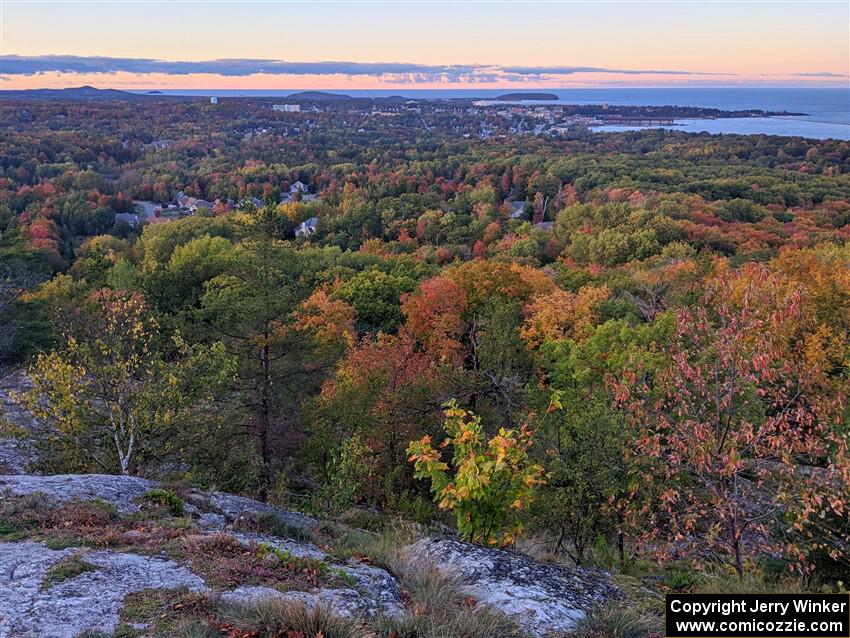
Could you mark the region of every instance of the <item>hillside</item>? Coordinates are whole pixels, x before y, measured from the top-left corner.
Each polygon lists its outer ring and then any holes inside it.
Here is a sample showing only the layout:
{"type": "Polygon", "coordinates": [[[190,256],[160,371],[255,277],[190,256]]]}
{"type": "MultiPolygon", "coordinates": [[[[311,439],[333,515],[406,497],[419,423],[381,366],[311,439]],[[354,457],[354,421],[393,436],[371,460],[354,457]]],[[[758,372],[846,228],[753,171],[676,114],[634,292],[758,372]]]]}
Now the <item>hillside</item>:
{"type": "Polygon", "coordinates": [[[49,101],[53,100],[72,101],[132,101],[162,100],[181,101],[199,99],[182,96],[167,96],[155,91],[149,92],[143,94],[113,89],[100,89],[90,86],[56,89],[0,90],[0,99],[49,101]]]}

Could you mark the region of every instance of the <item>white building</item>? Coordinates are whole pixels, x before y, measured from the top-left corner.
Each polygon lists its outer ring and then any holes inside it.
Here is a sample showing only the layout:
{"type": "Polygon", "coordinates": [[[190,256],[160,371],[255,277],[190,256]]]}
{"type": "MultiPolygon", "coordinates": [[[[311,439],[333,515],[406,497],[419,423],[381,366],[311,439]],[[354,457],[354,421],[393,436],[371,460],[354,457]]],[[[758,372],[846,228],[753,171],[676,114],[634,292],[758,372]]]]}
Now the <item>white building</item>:
{"type": "Polygon", "coordinates": [[[318,217],[311,217],[297,226],[295,232],[296,237],[313,235],[315,233],[318,221],[318,217]]]}
{"type": "Polygon", "coordinates": [[[218,104],[219,99],[215,96],[214,96],[210,98],[210,103],[213,104],[218,104]]]}
{"type": "Polygon", "coordinates": [[[272,106],[272,110],[290,113],[294,113],[301,112],[301,104],[276,104],[272,106]]]}

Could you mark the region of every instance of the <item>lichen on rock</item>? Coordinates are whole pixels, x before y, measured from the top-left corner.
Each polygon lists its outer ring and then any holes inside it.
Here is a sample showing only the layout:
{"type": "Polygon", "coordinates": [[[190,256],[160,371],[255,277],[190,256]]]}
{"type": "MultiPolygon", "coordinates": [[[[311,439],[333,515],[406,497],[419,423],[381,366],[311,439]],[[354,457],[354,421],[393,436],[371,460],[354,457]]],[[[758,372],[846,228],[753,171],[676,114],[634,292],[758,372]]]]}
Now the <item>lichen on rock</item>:
{"type": "Polygon", "coordinates": [[[457,577],[463,592],[471,597],[476,603],[504,613],[531,635],[541,637],[551,633],[568,632],[594,607],[608,599],[619,597],[620,593],[604,572],[553,564],[540,563],[519,552],[482,547],[447,538],[424,538],[406,548],[412,559],[426,562],[439,571],[457,577]]]}
{"type": "Polygon", "coordinates": [[[0,638],[71,638],[87,630],[111,633],[117,627],[123,598],[130,593],[146,589],[186,587],[196,591],[205,588],[202,580],[173,561],[130,553],[107,551],[91,551],[84,554],[85,560],[97,567],[46,588],[42,586],[51,567],[79,550],[71,548],[55,552],[36,542],[0,543],[0,634],[0,638]]]}

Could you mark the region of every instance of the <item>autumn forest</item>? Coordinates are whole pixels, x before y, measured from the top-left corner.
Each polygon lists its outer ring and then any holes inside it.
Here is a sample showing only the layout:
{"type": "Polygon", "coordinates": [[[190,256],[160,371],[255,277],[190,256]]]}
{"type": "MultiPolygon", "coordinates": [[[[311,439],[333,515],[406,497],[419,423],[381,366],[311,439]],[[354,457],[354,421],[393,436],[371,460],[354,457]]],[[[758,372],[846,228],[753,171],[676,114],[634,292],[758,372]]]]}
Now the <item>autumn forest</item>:
{"type": "Polygon", "coordinates": [[[443,529],[482,546],[529,548],[563,564],[603,568],[669,589],[696,589],[705,573],[777,581],[794,577],[828,589],[850,573],[850,144],[783,137],[692,134],[660,130],[600,133],[581,128],[548,137],[512,133],[493,115],[483,135],[479,118],[454,105],[369,108],[344,103],[280,113],[261,100],[153,100],[0,102],[0,371],[25,371],[30,380],[14,400],[38,419],[35,429],[3,425],[39,472],[125,474],[226,491],[371,530],[401,524],[443,529]]]}

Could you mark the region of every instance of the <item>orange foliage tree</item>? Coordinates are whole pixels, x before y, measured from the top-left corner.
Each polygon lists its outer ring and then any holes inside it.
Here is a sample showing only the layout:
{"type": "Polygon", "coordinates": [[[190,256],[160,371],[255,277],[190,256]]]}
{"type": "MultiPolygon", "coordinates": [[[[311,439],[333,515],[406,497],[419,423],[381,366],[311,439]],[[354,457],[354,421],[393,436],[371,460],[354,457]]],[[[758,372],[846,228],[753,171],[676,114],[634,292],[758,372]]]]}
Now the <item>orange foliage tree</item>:
{"type": "Polygon", "coordinates": [[[317,343],[323,346],[337,346],[350,347],[354,344],[356,335],[354,326],[356,314],[354,308],[343,300],[333,299],[325,288],[318,288],[305,300],[301,303],[295,313],[295,328],[300,331],[309,333],[313,335],[317,343]]]}

